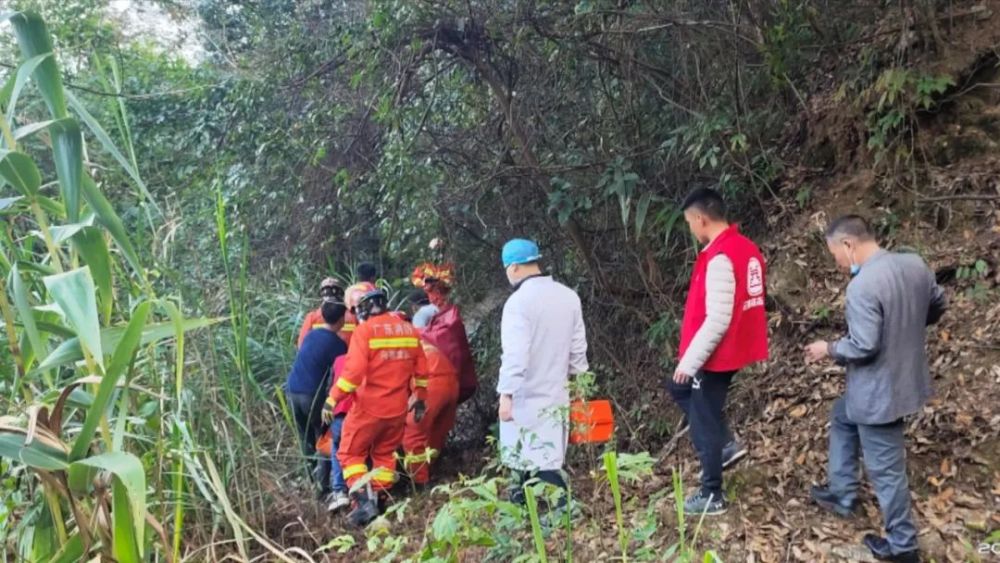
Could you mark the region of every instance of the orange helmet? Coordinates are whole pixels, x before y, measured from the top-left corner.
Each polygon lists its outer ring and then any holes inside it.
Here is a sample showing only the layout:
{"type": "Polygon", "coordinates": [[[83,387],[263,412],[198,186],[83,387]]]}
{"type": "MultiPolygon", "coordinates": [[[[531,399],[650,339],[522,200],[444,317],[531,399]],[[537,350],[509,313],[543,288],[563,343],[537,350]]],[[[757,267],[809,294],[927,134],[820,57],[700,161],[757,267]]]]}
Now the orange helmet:
{"type": "Polygon", "coordinates": [[[366,282],[362,282],[351,286],[345,291],[344,301],[349,310],[353,310],[364,295],[376,289],[373,284],[366,282]]]}

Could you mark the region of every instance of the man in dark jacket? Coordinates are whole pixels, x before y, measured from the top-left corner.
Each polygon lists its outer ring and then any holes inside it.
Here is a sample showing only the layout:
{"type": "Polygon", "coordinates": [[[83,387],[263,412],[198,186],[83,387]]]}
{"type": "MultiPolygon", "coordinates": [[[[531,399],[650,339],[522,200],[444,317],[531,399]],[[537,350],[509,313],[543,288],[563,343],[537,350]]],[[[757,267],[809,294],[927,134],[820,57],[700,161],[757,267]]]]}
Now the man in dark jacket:
{"type": "Polygon", "coordinates": [[[859,451],[862,456],[882,511],[888,539],[872,534],[865,535],[864,544],[879,560],[908,562],[919,561],[917,531],[912,519],[905,463],[904,417],[920,410],[931,394],[929,368],[925,348],[926,326],[937,322],[946,309],[946,301],[933,273],[919,256],[909,253],[891,253],[880,248],[868,223],[861,216],[850,215],[834,220],[826,234],[828,246],[838,265],[853,276],[846,291],[846,317],[849,333],[834,341],[816,341],[805,348],[807,362],[816,362],[828,358],[847,369],[846,393],[833,404],[830,430],[828,487],[813,487],[810,497],[822,507],[846,518],[854,512],[859,484],[859,451]]]}

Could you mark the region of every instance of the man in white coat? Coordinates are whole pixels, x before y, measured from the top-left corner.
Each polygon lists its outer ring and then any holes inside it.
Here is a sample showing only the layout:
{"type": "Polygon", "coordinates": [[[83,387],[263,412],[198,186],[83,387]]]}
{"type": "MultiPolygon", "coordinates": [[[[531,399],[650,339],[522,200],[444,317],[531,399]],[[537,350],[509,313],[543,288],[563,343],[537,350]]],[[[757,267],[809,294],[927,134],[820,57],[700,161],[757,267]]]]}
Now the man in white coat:
{"type": "Polygon", "coordinates": [[[523,486],[528,480],[535,478],[564,489],[566,485],[561,473],[568,438],[569,376],[588,371],[586,336],[580,300],[573,290],[542,274],[538,262],[541,257],[536,243],[522,239],[513,239],[503,247],[502,258],[508,280],[515,290],[504,306],[502,321],[502,356],[498,382],[501,461],[514,472],[514,486],[511,491],[511,501],[524,503],[523,486]]]}

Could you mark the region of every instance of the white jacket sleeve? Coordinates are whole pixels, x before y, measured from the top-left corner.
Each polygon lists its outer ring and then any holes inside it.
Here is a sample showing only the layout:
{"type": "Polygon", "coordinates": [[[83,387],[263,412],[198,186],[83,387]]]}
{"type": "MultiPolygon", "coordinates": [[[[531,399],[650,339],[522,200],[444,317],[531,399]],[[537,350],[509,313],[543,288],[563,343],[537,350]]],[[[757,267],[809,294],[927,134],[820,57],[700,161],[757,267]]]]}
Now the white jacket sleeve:
{"type": "Polygon", "coordinates": [[[589,370],[589,364],[587,358],[587,351],[588,347],[586,337],[586,331],[581,308],[578,301],[577,306],[574,312],[574,322],[573,335],[571,343],[569,369],[570,375],[574,375],[585,372],[589,370]]]}
{"type": "Polygon", "coordinates": [[[529,365],[531,334],[531,326],[526,316],[512,300],[508,300],[503,311],[501,325],[501,337],[502,353],[497,388],[499,394],[514,394],[523,384],[529,365]]]}
{"type": "Polygon", "coordinates": [[[727,256],[720,254],[710,260],[707,268],[706,281],[706,319],[695,335],[679,364],[679,368],[683,373],[694,376],[710,357],[727,331],[731,322],[735,299],[736,283],[732,262],[727,256]]]}

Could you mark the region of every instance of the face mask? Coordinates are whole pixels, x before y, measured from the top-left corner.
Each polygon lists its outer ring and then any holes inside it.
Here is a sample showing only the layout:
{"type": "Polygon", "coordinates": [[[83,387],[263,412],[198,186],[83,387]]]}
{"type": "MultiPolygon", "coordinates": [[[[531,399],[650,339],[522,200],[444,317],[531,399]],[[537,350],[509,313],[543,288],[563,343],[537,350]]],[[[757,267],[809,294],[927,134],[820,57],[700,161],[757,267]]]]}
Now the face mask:
{"type": "Polygon", "coordinates": [[[852,278],[858,275],[861,269],[861,265],[856,263],[854,259],[854,254],[852,249],[845,244],[845,250],[850,263],[849,272],[852,278]]]}

